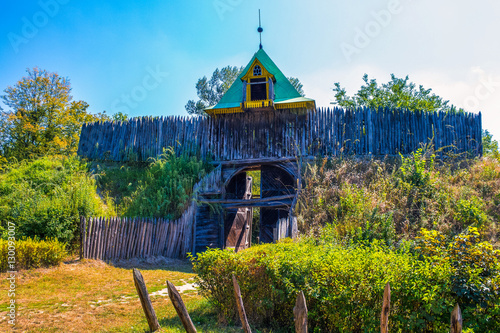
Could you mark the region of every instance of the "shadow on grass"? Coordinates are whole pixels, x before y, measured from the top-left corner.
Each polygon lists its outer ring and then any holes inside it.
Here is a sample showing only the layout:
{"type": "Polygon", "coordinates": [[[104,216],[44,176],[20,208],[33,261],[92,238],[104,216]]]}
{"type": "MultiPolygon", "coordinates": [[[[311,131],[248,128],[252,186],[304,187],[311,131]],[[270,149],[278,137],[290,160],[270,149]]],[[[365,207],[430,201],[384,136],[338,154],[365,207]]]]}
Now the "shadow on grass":
{"type": "MultiPolygon", "coordinates": [[[[221,325],[218,323],[216,311],[212,309],[208,303],[204,303],[199,305],[197,308],[188,310],[192,321],[197,330],[203,332],[209,332],[234,333],[242,331],[241,326],[229,326],[221,325]]],[[[180,332],[185,332],[184,328],[181,321],[177,315],[169,317],[161,318],[160,317],[159,322],[162,329],[178,330],[180,332]]]]}
{"type": "Polygon", "coordinates": [[[193,273],[191,261],[187,260],[183,260],[160,257],[160,258],[139,259],[137,258],[122,260],[111,261],[108,263],[114,267],[129,269],[136,268],[140,270],[162,270],[174,272],[187,273],[193,273]]]}
{"type": "MultiPolygon", "coordinates": [[[[188,306],[188,312],[194,325],[198,332],[211,333],[240,333],[243,331],[241,325],[233,322],[228,325],[219,323],[217,314],[214,308],[207,302],[200,303],[194,308],[188,306]]],[[[181,321],[177,315],[169,317],[159,318],[160,327],[165,330],[175,332],[185,332],[184,328],[181,321]]],[[[293,327],[279,327],[271,328],[261,327],[255,328],[250,321],[250,325],[253,333],[283,333],[294,332],[293,327]]]]}

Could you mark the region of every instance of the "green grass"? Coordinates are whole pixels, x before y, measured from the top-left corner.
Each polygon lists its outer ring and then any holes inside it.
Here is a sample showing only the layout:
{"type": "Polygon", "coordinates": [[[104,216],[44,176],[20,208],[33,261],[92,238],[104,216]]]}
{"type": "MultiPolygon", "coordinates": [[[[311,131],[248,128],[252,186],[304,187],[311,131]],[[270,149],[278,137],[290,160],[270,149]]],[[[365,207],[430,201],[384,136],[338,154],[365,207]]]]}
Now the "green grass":
{"type": "MultiPolygon", "coordinates": [[[[131,268],[115,267],[96,260],[77,260],[54,267],[20,271],[17,276],[17,291],[16,299],[18,306],[17,331],[40,332],[148,332],[148,326],[133,281],[131,268]]],[[[221,324],[216,313],[208,301],[193,290],[180,293],[198,332],[220,332],[225,333],[242,332],[240,327],[221,324]]],[[[166,288],[166,279],[177,286],[193,282],[195,275],[192,271],[190,262],[173,261],[163,266],[142,266],[141,272],[144,278],[149,293],[166,288]]],[[[183,327],[168,296],[151,296],[152,303],[162,328],[157,332],[184,332],[183,327]]],[[[9,289],[5,273],[0,273],[0,289],[5,290],[9,289]]],[[[0,299],[0,308],[5,309],[9,300],[5,297],[0,299]]],[[[7,327],[6,317],[0,320],[0,326],[7,327]]],[[[0,318],[4,317],[5,312],[1,310],[0,318]]],[[[260,332],[273,332],[268,329],[260,332]]]]}

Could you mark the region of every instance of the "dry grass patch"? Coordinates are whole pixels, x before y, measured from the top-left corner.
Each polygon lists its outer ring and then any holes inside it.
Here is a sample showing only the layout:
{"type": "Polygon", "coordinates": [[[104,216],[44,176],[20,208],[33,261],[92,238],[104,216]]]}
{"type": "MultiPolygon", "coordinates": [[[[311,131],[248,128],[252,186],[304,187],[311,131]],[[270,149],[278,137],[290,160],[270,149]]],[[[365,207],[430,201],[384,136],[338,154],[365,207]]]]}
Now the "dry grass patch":
{"type": "MultiPolygon", "coordinates": [[[[38,269],[18,272],[16,300],[18,305],[16,331],[23,332],[148,332],[148,327],[133,283],[132,269],[115,267],[97,260],[85,260],[66,263],[50,269],[38,269]]],[[[153,269],[146,264],[139,265],[150,293],[166,288],[166,279],[178,286],[193,282],[195,274],[191,270],[191,265],[187,262],[176,261],[171,264],[153,269]]],[[[216,323],[216,316],[206,300],[191,290],[182,295],[196,325],[203,332],[221,332],[216,323]]],[[[183,328],[167,295],[152,296],[152,303],[163,328],[158,332],[182,332],[183,328]]],[[[9,289],[5,272],[0,277],[0,288],[5,291],[9,289]]],[[[8,327],[6,311],[1,311],[0,316],[0,327],[8,327]]],[[[7,297],[2,297],[0,304],[1,309],[5,309],[7,305],[7,297]]],[[[234,328],[224,328],[224,332],[235,332],[240,330],[234,328]]]]}

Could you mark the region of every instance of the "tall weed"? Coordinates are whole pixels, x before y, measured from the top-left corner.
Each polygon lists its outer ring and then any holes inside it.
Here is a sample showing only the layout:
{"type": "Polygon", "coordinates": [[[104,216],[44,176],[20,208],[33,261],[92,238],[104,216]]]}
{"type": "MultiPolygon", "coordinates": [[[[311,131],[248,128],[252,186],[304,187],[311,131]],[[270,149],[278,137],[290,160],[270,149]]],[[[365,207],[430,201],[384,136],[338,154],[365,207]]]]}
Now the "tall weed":
{"type": "Polygon", "coordinates": [[[123,216],[161,217],[173,219],[179,217],[186,209],[192,195],[193,186],[212,168],[209,163],[201,160],[193,154],[185,153],[178,156],[172,148],[165,150],[158,158],[153,160],[148,164],[132,164],[126,165],[109,163],[96,165],[95,168],[98,175],[98,184],[102,191],[115,198],[116,208],[119,214],[123,216]]]}
{"type": "Polygon", "coordinates": [[[471,226],[478,227],[483,234],[487,235],[490,242],[497,243],[500,230],[498,226],[500,214],[500,163],[497,159],[488,158],[466,161],[459,164],[437,163],[433,154],[419,150],[407,157],[401,156],[399,160],[376,160],[368,161],[349,159],[323,159],[306,166],[303,171],[304,182],[298,205],[299,229],[306,234],[319,235],[323,226],[329,226],[331,234],[336,233],[337,238],[348,242],[352,241],[380,239],[389,244],[396,243],[406,239],[413,239],[421,228],[437,230],[449,236],[457,235],[471,226]]]}

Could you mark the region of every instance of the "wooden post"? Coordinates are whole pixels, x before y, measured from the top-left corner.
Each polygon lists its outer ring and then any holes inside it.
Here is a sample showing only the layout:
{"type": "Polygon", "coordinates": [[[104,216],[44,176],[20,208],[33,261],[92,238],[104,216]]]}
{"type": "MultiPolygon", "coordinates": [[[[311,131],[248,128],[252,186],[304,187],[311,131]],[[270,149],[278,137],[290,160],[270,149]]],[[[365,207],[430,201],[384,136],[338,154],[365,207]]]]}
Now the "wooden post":
{"type": "Polygon", "coordinates": [[[295,307],[294,306],[293,311],[295,319],[295,332],[298,333],[307,333],[307,308],[306,301],[304,295],[302,291],[299,291],[301,292],[297,295],[295,307]]]}
{"type": "Polygon", "coordinates": [[[241,293],[239,285],[233,273],[232,276],[233,283],[234,289],[234,293],[238,310],[243,329],[246,333],[251,333],[251,331],[246,315],[241,295],[241,293]]]}
{"type": "Polygon", "coordinates": [[[462,316],[460,308],[458,304],[457,304],[451,314],[450,332],[453,333],[461,333],[462,331],[462,316]]]}
{"type": "Polygon", "coordinates": [[[167,284],[169,297],[187,333],[197,333],[195,326],[194,326],[185,306],[180,295],[173,284],[167,280],[167,284]]]}
{"type": "Polygon", "coordinates": [[[84,259],[83,258],[83,250],[85,239],[85,218],[86,217],[82,216],[80,218],[80,243],[79,252],[80,260],[84,259]]]}
{"type": "Polygon", "coordinates": [[[150,330],[153,332],[159,329],[160,327],[159,323],[154,310],[142,275],[138,270],[134,268],[133,273],[134,283],[137,291],[145,314],[147,319],[150,330]]]}
{"type": "Polygon", "coordinates": [[[384,290],[383,301],[381,316],[381,333],[387,333],[388,331],[388,323],[390,308],[390,300],[391,294],[390,285],[391,284],[387,283],[384,290]]]}

